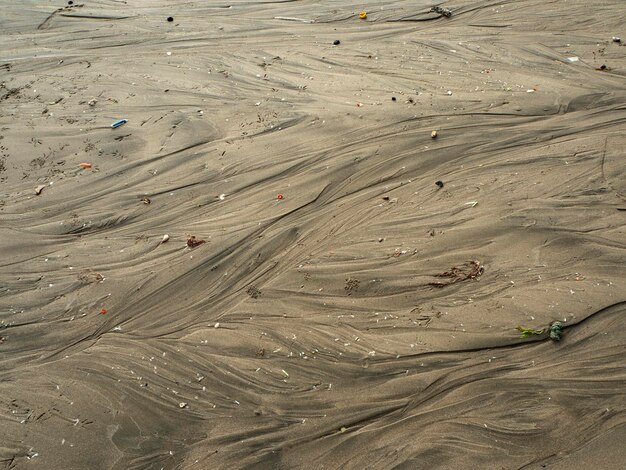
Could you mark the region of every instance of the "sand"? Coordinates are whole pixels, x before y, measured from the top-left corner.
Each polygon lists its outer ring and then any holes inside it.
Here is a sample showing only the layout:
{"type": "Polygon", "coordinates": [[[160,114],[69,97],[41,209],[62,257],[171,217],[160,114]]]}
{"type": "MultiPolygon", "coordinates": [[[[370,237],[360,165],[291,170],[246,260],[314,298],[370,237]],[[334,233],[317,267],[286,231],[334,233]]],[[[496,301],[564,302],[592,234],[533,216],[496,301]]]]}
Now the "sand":
{"type": "Polygon", "coordinates": [[[514,1],[460,0],[445,2],[453,17],[428,12],[433,1],[220,1],[110,0],[65,2],[28,0],[3,3],[0,19],[0,467],[11,469],[364,469],[595,469],[623,469],[626,432],[626,163],[626,48],[612,36],[626,36],[624,0],[514,1]],[[551,341],[545,329],[556,320],[564,324],[561,342],[551,341]],[[518,326],[545,332],[522,339],[518,326]],[[205,243],[187,245],[190,235],[205,243]]]}

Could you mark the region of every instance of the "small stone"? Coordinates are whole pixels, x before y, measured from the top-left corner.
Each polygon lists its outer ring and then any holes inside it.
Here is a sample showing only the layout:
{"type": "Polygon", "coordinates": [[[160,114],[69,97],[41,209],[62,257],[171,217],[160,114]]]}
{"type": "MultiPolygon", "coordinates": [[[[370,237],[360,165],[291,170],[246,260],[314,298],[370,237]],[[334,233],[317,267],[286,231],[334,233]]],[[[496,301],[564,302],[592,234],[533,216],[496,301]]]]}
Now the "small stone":
{"type": "Polygon", "coordinates": [[[96,99],[93,99],[89,100],[88,104],[90,107],[94,107],[97,103],[98,101],[96,99]]]}
{"type": "Polygon", "coordinates": [[[433,139],[437,138],[437,134],[438,135],[436,130],[433,130],[431,133],[431,138],[433,139]]]}
{"type": "Polygon", "coordinates": [[[182,408],[186,408],[188,407],[188,403],[184,402],[180,402],[179,404],[179,408],[184,409],[182,408]]]}
{"type": "Polygon", "coordinates": [[[439,180],[434,183],[440,188],[443,188],[444,186],[444,185],[443,181],[439,180]]]}
{"type": "Polygon", "coordinates": [[[396,101],[396,97],[394,96],[392,96],[391,100],[394,101],[396,101]]]}
{"type": "Polygon", "coordinates": [[[617,37],[613,36],[615,37],[612,37],[612,41],[615,43],[620,43],[622,42],[621,38],[617,37]]]}
{"type": "Polygon", "coordinates": [[[340,45],[341,41],[340,43],[340,40],[336,40],[332,43],[335,45],[340,45]]]}
{"type": "Polygon", "coordinates": [[[167,18],[168,23],[169,22],[173,22],[174,20],[174,18],[170,16],[170,17],[167,18]]]}

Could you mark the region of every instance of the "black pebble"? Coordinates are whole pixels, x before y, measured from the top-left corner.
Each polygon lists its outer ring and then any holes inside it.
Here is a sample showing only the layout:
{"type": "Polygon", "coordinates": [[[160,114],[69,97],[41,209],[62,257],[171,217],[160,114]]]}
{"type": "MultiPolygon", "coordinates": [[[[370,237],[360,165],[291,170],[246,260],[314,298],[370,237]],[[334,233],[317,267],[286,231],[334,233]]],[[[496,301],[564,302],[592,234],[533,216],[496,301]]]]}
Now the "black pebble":
{"type": "Polygon", "coordinates": [[[69,2],[68,0],[68,5],[73,5],[74,2],[71,0],[69,2]]]}
{"type": "Polygon", "coordinates": [[[392,101],[396,101],[396,97],[394,96],[390,99],[392,99],[392,101]]]}
{"type": "Polygon", "coordinates": [[[434,183],[440,188],[443,188],[444,184],[443,181],[439,180],[434,183]]]}
{"type": "Polygon", "coordinates": [[[340,40],[336,40],[332,43],[335,45],[339,45],[340,44],[340,40]]]}
{"type": "Polygon", "coordinates": [[[174,20],[174,18],[170,16],[170,17],[167,18],[168,23],[169,22],[173,22],[174,20]]]}
{"type": "Polygon", "coordinates": [[[602,70],[606,70],[607,68],[608,67],[604,64],[600,66],[601,71],[602,70]]]}

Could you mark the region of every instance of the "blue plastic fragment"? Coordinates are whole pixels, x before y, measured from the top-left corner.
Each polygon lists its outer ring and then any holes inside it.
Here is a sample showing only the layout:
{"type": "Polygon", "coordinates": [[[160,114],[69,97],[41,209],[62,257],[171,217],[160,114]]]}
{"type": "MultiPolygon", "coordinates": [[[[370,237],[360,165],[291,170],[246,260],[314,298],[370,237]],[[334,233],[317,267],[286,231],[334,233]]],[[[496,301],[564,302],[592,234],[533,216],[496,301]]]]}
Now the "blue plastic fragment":
{"type": "Polygon", "coordinates": [[[122,119],[117,121],[112,124],[111,123],[111,128],[115,128],[119,127],[124,124],[128,122],[128,120],[126,119],[122,119]]]}

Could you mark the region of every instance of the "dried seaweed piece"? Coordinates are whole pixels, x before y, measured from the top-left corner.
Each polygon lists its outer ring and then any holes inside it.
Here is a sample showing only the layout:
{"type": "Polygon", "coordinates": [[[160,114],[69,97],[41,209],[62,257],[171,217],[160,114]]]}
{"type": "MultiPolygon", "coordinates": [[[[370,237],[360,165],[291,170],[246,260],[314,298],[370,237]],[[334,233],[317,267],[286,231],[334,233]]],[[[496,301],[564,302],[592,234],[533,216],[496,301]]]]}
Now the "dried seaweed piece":
{"type": "Polygon", "coordinates": [[[360,285],[360,281],[358,279],[349,277],[351,278],[346,278],[346,284],[344,288],[346,290],[350,292],[357,291],[358,291],[359,285],[360,285]]]}
{"type": "Polygon", "coordinates": [[[85,284],[98,283],[104,281],[104,277],[99,273],[88,269],[81,271],[78,275],[78,279],[85,284]]]}
{"type": "Polygon", "coordinates": [[[479,261],[473,260],[465,263],[461,266],[454,266],[450,271],[446,271],[440,274],[437,274],[436,277],[444,278],[448,278],[451,280],[447,282],[432,282],[427,285],[434,287],[441,288],[460,281],[477,279],[484,273],[484,268],[479,261]]]}
{"type": "Polygon", "coordinates": [[[206,243],[206,240],[199,239],[192,235],[188,235],[187,240],[187,246],[191,248],[197,247],[198,246],[204,243],[206,243]]]}
{"type": "Polygon", "coordinates": [[[261,291],[257,288],[254,286],[249,286],[247,290],[246,291],[248,295],[254,299],[258,299],[261,295],[261,291]]]}
{"type": "Polygon", "coordinates": [[[437,13],[446,17],[446,18],[450,18],[452,15],[452,11],[446,8],[438,6],[433,6],[430,11],[433,12],[437,13]]]}

